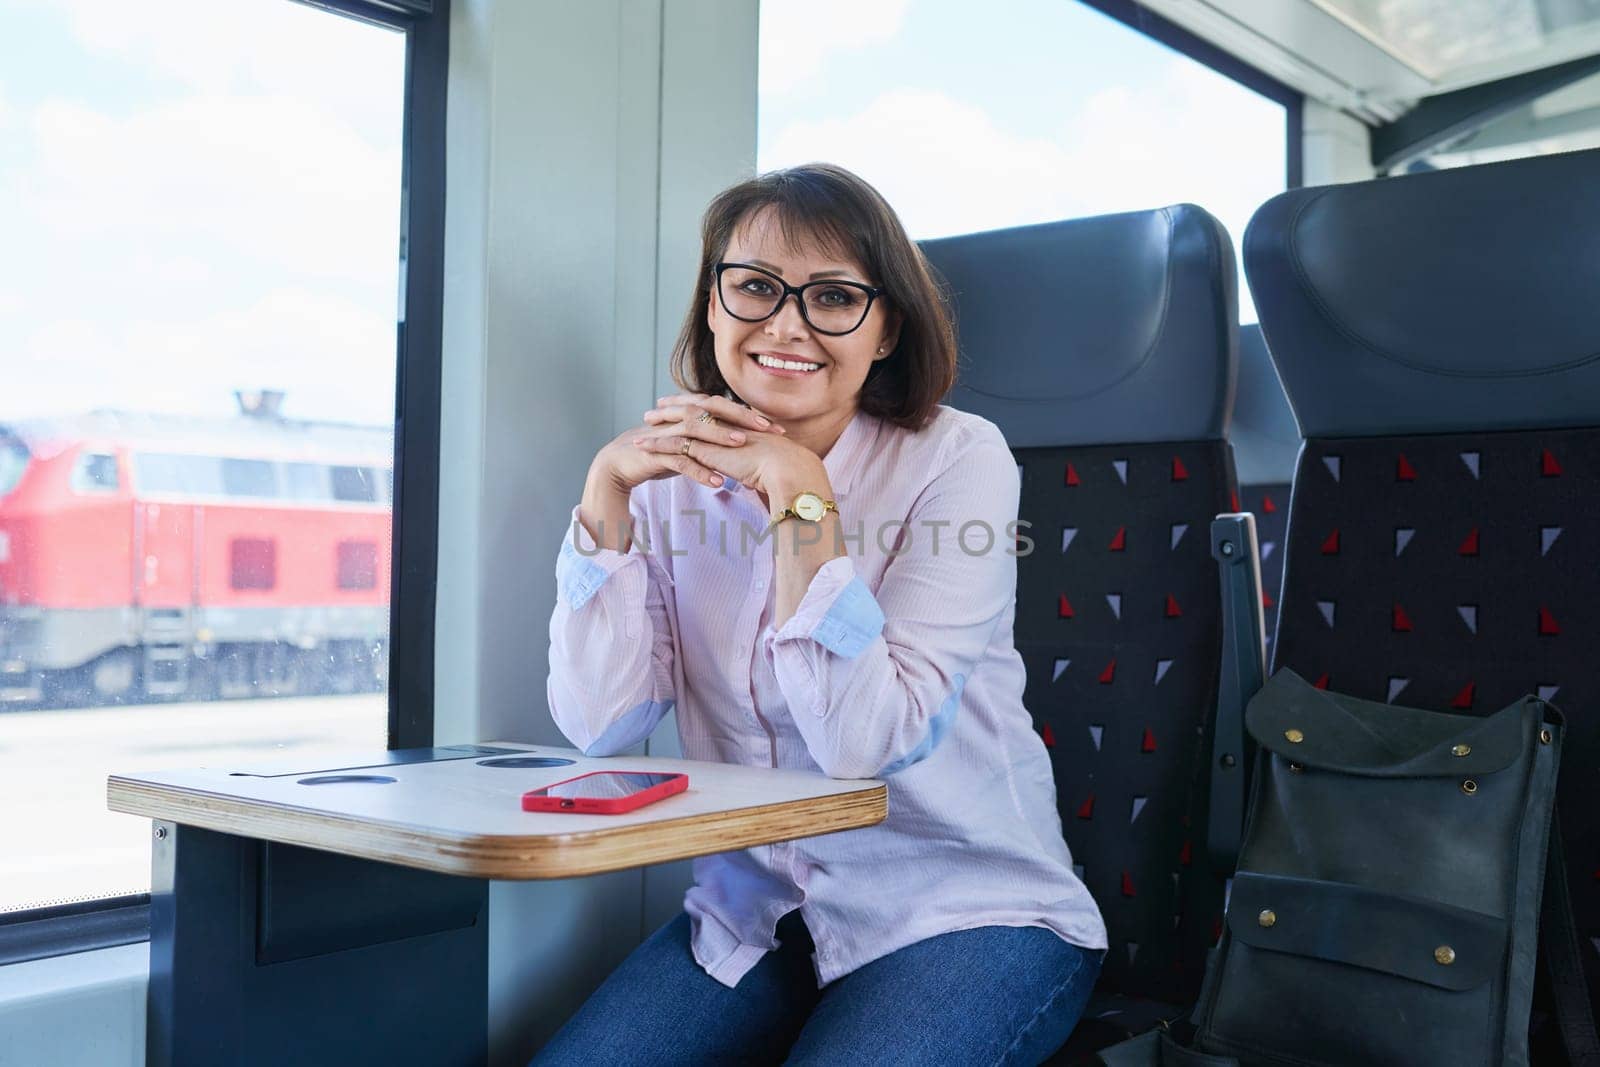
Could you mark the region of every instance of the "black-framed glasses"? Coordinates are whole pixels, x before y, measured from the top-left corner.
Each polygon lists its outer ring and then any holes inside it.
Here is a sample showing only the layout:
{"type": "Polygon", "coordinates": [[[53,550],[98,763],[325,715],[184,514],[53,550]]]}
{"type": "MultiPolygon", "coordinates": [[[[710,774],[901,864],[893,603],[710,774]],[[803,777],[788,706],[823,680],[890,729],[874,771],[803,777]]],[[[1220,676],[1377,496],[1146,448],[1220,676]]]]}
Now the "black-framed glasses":
{"type": "Polygon", "coordinates": [[[745,322],[761,322],[775,315],[789,295],[795,296],[805,323],[820,334],[836,336],[852,333],[864,322],[874,300],[885,293],[883,289],[858,282],[836,279],[821,279],[792,287],[778,276],[761,268],[742,263],[719,262],[714,267],[719,300],[729,315],[745,322]]]}

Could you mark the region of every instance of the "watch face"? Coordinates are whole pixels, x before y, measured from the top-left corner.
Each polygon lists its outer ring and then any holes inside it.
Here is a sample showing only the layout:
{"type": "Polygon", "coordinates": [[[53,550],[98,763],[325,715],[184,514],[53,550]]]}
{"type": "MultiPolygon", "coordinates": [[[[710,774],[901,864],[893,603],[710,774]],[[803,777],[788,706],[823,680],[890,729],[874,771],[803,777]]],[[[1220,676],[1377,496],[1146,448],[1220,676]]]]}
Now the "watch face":
{"type": "Polygon", "coordinates": [[[825,513],[825,505],[823,499],[813,493],[805,492],[797,496],[793,505],[793,510],[798,517],[808,521],[820,521],[825,513]]]}

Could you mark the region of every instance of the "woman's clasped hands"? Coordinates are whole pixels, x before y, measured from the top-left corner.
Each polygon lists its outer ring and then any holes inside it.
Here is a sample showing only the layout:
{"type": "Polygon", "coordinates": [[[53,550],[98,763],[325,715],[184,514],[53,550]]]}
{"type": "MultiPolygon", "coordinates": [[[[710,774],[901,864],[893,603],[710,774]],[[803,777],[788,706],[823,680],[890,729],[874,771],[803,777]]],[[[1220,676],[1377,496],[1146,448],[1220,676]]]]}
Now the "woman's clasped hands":
{"type": "Polygon", "coordinates": [[[785,429],[762,413],[725,397],[685,392],[660,398],[655,408],[643,414],[644,425],[625,432],[612,442],[612,467],[616,481],[629,487],[649,480],[683,474],[714,488],[722,484],[724,473],[760,491],[776,471],[793,462],[801,451],[814,460],[815,455],[785,437],[785,429]]]}

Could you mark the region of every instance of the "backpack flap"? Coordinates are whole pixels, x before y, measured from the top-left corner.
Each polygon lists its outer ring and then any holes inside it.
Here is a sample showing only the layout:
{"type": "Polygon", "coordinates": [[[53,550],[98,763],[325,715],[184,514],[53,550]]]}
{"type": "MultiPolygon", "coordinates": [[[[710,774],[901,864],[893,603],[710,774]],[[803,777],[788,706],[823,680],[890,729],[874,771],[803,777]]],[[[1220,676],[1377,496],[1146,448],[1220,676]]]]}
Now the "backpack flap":
{"type": "Polygon", "coordinates": [[[1377,971],[1447,990],[1464,991],[1486,984],[1503,966],[1508,924],[1502,919],[1424,899],[1391,893],[1382,893],[1354,885],[1240,871],[1234,880],[1227,915],[1228,930],[1234,939],[1256,948],[1377,971]]]}
{"type": "Polygon", "coordinates": [[[1251,701],[1246,710],[1246,729],[1259,745],[1286,760],[1308,767],[1365,777],[1402,778],[1484,775],[1503,770],[1518,759],[1528,741],[1526,721],[1540,717],[1537,698],[1528,697],[1487,717],[1453,715],[1364,700],[1317,689],[1286,668],[1275,673],[1251,701]]]}

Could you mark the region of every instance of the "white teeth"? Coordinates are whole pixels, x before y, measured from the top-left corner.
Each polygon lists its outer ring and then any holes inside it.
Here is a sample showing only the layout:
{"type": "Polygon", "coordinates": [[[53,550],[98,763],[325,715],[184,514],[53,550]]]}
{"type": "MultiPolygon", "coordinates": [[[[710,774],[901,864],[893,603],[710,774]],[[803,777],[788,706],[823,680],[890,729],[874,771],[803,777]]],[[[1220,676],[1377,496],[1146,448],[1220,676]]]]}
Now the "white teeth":
{"type": "Polygon", "coordinates": [[[821,364],[784,360],[757,353],[756,358],[761,365],[776,368],[803,371],[812,371],[819,368],[821,364]]]}

